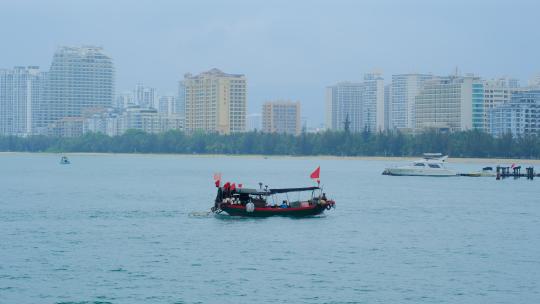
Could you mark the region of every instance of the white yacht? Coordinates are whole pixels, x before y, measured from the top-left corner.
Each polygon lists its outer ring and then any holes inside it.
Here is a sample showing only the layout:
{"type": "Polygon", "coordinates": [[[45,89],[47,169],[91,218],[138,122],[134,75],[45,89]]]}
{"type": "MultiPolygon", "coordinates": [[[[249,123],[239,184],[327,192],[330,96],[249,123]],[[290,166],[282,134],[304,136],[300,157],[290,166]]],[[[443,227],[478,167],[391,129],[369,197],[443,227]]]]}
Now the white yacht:
{"type": "Polygon", "coordinates": [[[410,165],[398,167],[386,168],[383,173],[384,175],[407,176],[435,176],[440,177],[453,176],[457,176],[458,174],[456,171],[445,168],[445,160],[449,157],[443,155],[439,153],[425,153],[423,159],[415,161],[410,165]]]}

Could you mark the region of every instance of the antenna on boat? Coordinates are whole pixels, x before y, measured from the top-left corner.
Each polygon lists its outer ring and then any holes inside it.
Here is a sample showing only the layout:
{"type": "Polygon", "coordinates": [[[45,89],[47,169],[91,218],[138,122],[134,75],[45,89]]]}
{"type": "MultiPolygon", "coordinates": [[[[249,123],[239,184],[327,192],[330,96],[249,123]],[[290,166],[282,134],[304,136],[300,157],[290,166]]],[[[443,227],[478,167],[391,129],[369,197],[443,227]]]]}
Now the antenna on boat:
{"type": "Polygon", "coordinates": [[[262,187],[263,183],[261,182],[257,183],[259,184],[260,190],[262,190],[262,187]]]}

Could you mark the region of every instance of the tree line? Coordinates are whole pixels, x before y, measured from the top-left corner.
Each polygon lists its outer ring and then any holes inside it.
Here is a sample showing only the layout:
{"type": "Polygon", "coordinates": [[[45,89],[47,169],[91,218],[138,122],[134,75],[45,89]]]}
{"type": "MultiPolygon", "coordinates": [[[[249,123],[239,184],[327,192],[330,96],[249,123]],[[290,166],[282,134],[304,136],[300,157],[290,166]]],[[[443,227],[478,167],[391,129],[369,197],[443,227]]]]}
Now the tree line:
{"type": "Polygon", "coordinates": [[[414,135],[397,132],[389,132],[373,133],[366,131],[358,133],[352,133],[345,131],[329,131],[318,133],[308,133],[304,132],[297,136],[284,134],[272,134],[257,132],[251,132],[222,135],[215,133],[185,133],[181,131],[170,131],[159,134],[151,134],[135,130],[129,130],[122,135],[112,137],[98,133],[88,133],[81,137],[65,138],[42,136],[32,136],[24,137],[6,136],[0,137],[0,151],[37,152],[59,152],[148,153],[215,154],[252,154],[275,155],[296,155],[300,156],[319,155],[344,156],[417,156],[427,152],[440,152],[455,157],[540,158],[540,136],[512,137],[509,133],[497,139],[484,132],[476,130],[447,133],[429,131],[414,135]]]}

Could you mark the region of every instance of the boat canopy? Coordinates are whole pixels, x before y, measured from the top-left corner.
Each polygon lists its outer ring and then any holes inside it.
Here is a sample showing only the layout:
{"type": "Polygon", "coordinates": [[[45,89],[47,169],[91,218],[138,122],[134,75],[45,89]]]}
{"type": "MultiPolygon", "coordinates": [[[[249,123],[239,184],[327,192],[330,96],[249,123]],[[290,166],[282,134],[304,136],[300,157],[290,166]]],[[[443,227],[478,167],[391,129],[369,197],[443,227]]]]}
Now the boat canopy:
{"type": "Polygon", "coordinates": [[[311,191],[316,190],[321,188],[317,187],[312,187],[290,188],[286,188],[264,189],[242,188],[236,188],[234,191],[239,194],[263,195],[266,196],[281,193],[296,192],[307,191],[311,191]]]}
{"type": "Polygon", "coordinates": [[[243,194],[247,194],[262,195],[266,193],[264,190],[253,189],[249,188],[237,188],[234,190],[236,193],[243,194]]]}
{"type": "Polygon", "coordinates": [[[315,187],[311,187],[293,188],[289,188],[273,189],[269,189],[269,192],[273,193],[271,194],[279,193],[296,192],[307,191],[311,191],[316,190],[321,188],[319,187],[317,187],[313,186],[315,187]]]}

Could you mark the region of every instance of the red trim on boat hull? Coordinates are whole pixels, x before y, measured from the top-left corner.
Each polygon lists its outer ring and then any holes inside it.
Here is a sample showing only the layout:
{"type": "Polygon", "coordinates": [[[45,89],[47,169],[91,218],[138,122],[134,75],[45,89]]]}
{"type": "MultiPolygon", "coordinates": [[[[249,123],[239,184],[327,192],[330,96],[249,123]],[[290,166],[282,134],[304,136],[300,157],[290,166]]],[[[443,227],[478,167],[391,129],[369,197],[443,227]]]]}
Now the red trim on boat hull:
{"type": "Polygon", "coordinates": [[[328,207],[334,205],[334,201],[329,201],[324,204],[310,205],[309,207],[287,208],[273,208],[271,207],[257,208],[252,212],[247,212],[246,207],[243,205],[221,204],[220,209],[232,216],[260,217],[279,216],[286,216],[297,217],[317,215],[323,213],[328,207]]]}

